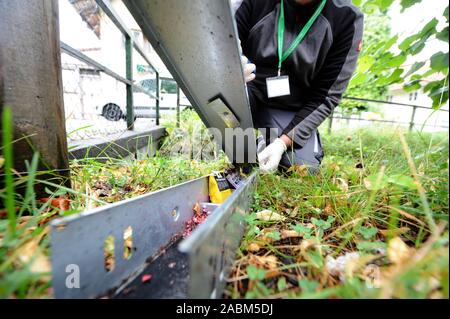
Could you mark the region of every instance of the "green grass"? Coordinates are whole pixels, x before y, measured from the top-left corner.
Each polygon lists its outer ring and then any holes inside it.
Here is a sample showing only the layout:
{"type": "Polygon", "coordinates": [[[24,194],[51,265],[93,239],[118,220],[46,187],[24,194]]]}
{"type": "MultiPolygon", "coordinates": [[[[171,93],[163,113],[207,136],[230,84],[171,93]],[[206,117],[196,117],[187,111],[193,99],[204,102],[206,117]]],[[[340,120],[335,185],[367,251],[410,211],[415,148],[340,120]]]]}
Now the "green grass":
{"type": "MultiPolygon", "coordinates": [[[[156,156],[140,160],[128,159],[109,159],[106,163],[94,158],[87,158],[70,162],[72,187],[68,188],[51,181],[44,181],[39,178],[47,173],[56,175],[56,172],[37,172],[38,155],[34,156],[31,163],[27,163],[28,174],[20,176],[12,173],[11,169],[13,156],[11,146],[11,114],[6,111],[2,123],[4,140],[0,155],[0,173],[5,175],[5,189],[0,189],[0,199],[7,204],[5,210],[0,210],[0,298],[52,298],[49,256],[50,252],[48,223],[56,218],[77,214],[85,210],[120,201],[208,175],[215,171],[223,170],[229,166],[227,159],[219,154],[214,161],[197,160],[190,156],[174,155],[173,144],[184,141],[173,134],[167,138],[156,156]],[[58,191],[47,190],[49,199],[43,203],[34,195],[34,185],[39,182],[58,191]],[[24,195],[14,192],[14,188],[25,188],[24,195]],[[61,204],[64,208],[52,204],[52,199],[61,204]]],[[[197,116],[192,112],[183,112],[184,129],[189,130],[198,129],[202,132],[205,128],[200,124],[197,116]]],[[[173,119],[167,119],[168,131],[172,133],[176,130],[173,119]]]]}
{"type": "MultiPolygon", "coordinates": [[[[443,134],[406,134],[406,140],[411,152],[415,168],[409,164],[398,135],[395,131],[373,129],[351,132],[337,132],[324,136],[326,156],[322,171],[317,177],[305,176],[304,170],[298,167],[286,175],[267,175],[261,177],[252,210],[247,217],[249,227],[241,245],[225,296],[236,298],[264,297],[293,298],[345,298],[390,297],[407,298],[448,297],[448,228],[442,224],[448,222],[448,138],[443,134]],[[350,252],[359,252],[358,263],[343,277],[328,275],[326,267],[326,258],[337,258],[350,252]],[[257,219],[255,213],[267,208],[286,218],[283,222],[264,222],[257,219]],[[381,288],[368,288],[368,269],[381,273],[381,288]]],[[[200,154],[176,155],[176,151],[189,149],[189,143],[174,125],[175,119],[166,119],[170,134],[156,157],[139,160],[119,159],[103,163],[94,158],[71,162],[72,189],[46,182],[48,187],[58,186],[56,192],[47,191],[50,200],[43,203],[35,196],[33,187],[45,172],[37,172],[37,155],[27,164],[28,173],[25,177],[12,174],[8,168],[12,160],[9,118],[6,112],[3,121],[4,139],[0,157],[0,173],[5,175],[5,189],[0,189],[0,197],[6,208],[0,211],[0,298],[52,298],[49,256],[48,223],[55,218],[75,214],[91,208],[126,199],[206,175],[229,165],[226,159],[207,147],[207,139],[203,140],[206,154],[215,159],[206,162],[200,154]],[[63,209],[51,206],[51,199],[61,199],[70,205],[63,209]],[[23,195],[13,191],[24,187],[23,195]]],[[[194,113],[183,112],[183,128],[191,132],[205,130],[194,113]]]]}
{"type": "Polygon", "coordinates": [[[297,167],[285,175],[277,174],[262,176],[255,194],[252,213],[247,216],[249,228],[241,244],[225,295],[232,298],[448,298],[448,139],[446,134],[406,134],[406,143],[402,144],[401,135],[393,130],[373,130],[333,132],[324,136],[324,142],[326,155],[321,172],[316,176],[307,176],[303,168],[297,167]],[[256,213],[264,210],[269,210],[284,217],[283,221],[272,220],[264,221],[258,218],[256,213]],[[357,252],[356,257],[343,264],[344,268],[339,271],[332,267],[332,260],[357,252]],[[410,149],[412,161],[407,162],[410,149]]]}

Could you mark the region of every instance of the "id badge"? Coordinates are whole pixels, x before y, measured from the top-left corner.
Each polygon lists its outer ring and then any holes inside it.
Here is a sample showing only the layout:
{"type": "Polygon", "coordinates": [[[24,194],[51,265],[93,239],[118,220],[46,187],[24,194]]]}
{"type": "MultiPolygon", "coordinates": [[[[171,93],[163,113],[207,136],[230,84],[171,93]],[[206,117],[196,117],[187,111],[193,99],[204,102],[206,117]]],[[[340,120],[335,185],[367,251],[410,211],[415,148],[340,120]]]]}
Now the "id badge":
{"type": "Polygon", "coordinates": [[[266,81],[268,94],[268,98],[272,98],[290,95],[290,91],[289,76],[285,75],[287,76],[282,76],[267,78],[266,81]]]}

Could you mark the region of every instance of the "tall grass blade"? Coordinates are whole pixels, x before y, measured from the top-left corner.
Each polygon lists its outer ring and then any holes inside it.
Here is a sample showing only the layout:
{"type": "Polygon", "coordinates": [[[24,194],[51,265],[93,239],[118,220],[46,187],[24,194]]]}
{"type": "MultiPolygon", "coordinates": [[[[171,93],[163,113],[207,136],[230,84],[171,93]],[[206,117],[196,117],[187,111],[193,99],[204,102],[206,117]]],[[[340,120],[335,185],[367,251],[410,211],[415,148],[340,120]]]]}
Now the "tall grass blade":
{"type": "Polygon", "coordinates": [[[6,191],[5,205],[9,222],[9,233],[11,237],[15,237],[16,227],[15,198],[14,190],[13,177],[13,154],[12,141],[13,137],[12,128],[12,112],[11,107],[5,106],[2,116],[3,140],[2,142],[3,146],[3,150],[5,173],[5,178],[4,176],[6,191]]]}

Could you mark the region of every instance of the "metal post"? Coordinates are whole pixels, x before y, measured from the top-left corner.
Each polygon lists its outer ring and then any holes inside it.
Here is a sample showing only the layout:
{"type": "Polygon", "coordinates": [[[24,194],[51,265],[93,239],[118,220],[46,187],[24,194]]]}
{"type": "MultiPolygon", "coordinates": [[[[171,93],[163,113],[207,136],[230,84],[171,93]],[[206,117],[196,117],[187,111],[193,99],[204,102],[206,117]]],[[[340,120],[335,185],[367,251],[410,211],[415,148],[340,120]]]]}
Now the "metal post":
{"type": "MultiPolygon", "coordinates": [[[[4,87],[3,70],[2,72],[3,65],[3,61],[1,46],[0,48],[0,110],[3,110],[4,100],[4,87]]],[[[0,111],[0,117],[1,115],[2,111],[1,113],[0,111]]]]}
{"type": "Polygon", "coordinates": [[[332,132],[332,128],[334,115],[334,110],[333,110],[329,118],[328,129],[328,133],[331,133],[332,132]]]}
{"type": "MultiPolygon", "coordinates": [[[[127,35],[125,35],[126,60],[126,79],[133,83],[133,42],[131,38],[127,35]]],[[[127,83],[127,125],[129,130],[134,130],[134,123],[135,117],[134,113],[133,92],[133,86],[127,83]]]]}
{"type": "MultiPolygon", "coordinates": [[[[41,158],[39,169],[56,171],[68,183],[69,172],[67,139],[66,134],[63,94],[59,33],[59,13],[57,0],[35,1],[18,1],[0,0],[0,61],[1,75],[4,89],[1,94],[4,104],[12,107],[13,115],[14,139],[21,139],[14,143],[14,169],[20,172],[26,171],[25,161],[31,161],[34,153],[39,152],[41,158]]],[[[45,196],[44,187],[38,186],[36,190],[39,196],[45,196]]],[[[40,176],[40,179],[52,178],[55,183],[54,176],[40,176]]],[[[3,105],[0,105],[0,114],[3,110],[3,105]]]]}
{"type": "Polygon", "coordinates": [[[181,114],[180,105],[180,89],[177,83],[177,104],[176,109],[177,125],[178,129],[180,127],[181,117],[180,119],[181,114]]]}
{"type": "Polygon", "coordinates": [[[412,131],[414,127],[415,123],[414,120],[415,122],[415,116],[417,109],[416,105],[415,107],[414,105],[413,108],[410,124],[409,129],[409,131],[412,131]]]}
{"type": "Polygon", "coordinates": [[[160,105],[161,89],[160,76],[159,72],[156,72],[156,112],[156,125],[159,126],[160,124],[160,105]]]}

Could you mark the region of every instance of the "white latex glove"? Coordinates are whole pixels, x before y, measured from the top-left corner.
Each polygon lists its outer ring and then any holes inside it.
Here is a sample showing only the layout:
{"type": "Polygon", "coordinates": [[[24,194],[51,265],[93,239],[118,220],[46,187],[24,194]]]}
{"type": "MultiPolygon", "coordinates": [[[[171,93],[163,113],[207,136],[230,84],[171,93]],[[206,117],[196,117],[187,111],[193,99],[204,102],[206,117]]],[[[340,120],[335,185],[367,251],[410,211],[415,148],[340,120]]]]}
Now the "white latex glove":
{"type": "Polygon", "coordinates": [[[251,63],[249,63],[248,58],[242,55],[241,58],[242,65],[244,73],[245,82],[247,83],[254,80],[256,77],[256,75],[252,72],[255,72],[256,68],[256,65],[251,63]]]}
{"type": "Polygon", "coordinates": [[[261,173],[271,173],[277,170],[278,167],[283,154],[283,153],[287,151],[287,147],[284,141],[279,138],[278,137],[275,141],[265,148],[262,152],[258,154],[258,158],[260,166],[261,173]]]}

